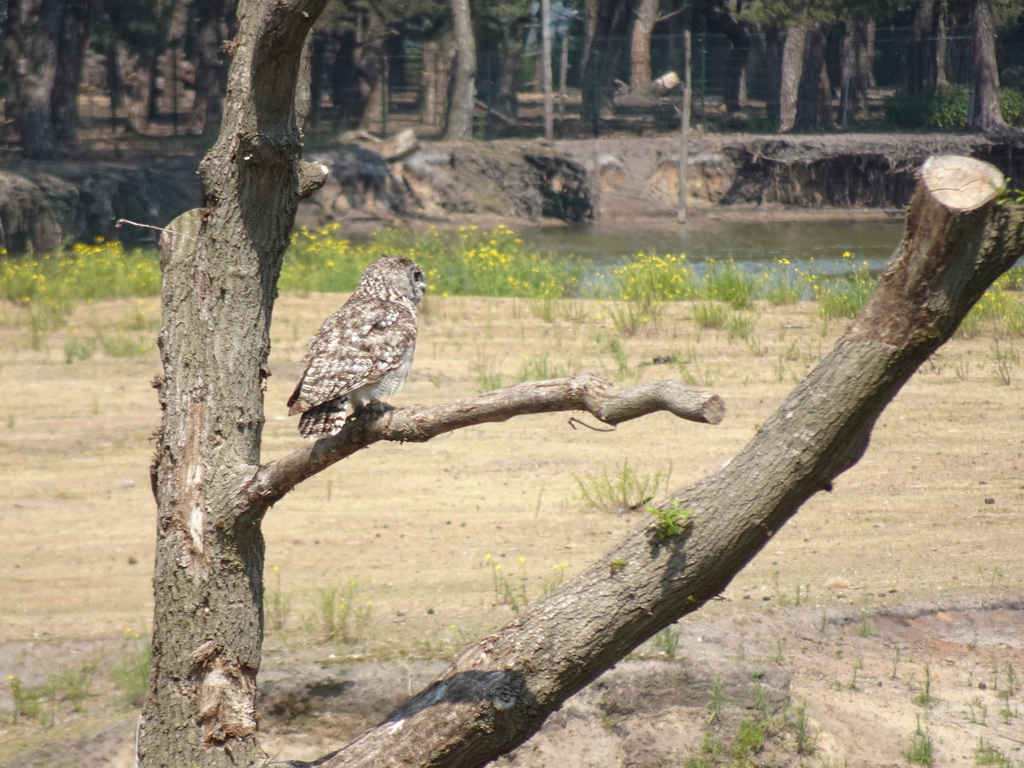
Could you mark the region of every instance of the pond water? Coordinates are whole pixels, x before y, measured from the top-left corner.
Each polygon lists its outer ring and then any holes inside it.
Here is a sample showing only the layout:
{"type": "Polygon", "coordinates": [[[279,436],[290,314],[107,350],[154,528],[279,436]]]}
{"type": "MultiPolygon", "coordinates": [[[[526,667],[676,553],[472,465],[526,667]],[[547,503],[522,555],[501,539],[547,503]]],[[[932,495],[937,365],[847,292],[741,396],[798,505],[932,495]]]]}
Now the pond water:
{"type": "Polygon", "coordinates": [[[872,273],[880,271],[900,241],[904,226],[903,217],[882,220],[743,222],[723,222],[707,221],[681,228],[673,222],[644,223],[635,227],[604,224],[577,227],[545,226],[520,229],[517,233],[539,252],[560,255],[576,254],[592,265],[595,276],[603,274],[639,253],[685,254],[687,261],[698,275],[706,270],[710,261],[729,261],[749,271],[762,272],[776,267],[781,260],[786,260],[795,269],[824,275],[843,274],[851,269],[851,259],[842,257],[848,251],[857,265],[866,261],[872,273]]]}

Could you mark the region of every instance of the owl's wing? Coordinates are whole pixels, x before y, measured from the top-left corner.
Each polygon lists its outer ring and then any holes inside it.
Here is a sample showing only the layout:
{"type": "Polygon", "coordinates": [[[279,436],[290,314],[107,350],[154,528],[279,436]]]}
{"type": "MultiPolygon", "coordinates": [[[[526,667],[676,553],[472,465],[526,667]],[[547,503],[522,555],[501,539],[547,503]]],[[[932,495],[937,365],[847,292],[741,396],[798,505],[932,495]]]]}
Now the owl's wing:
{"type": "Polygon", "coordinates": [[[417,327],[416,318],[405,308],[383,301],[368,301],[351,308],[349,304],[327,319],[311,342],[311,348],[305,359],[305,370],[288,402],[289,414],[304,412],[321,404],[345,397],[357,389],[373,383],[402,364],[415,345],[417,327]]]}

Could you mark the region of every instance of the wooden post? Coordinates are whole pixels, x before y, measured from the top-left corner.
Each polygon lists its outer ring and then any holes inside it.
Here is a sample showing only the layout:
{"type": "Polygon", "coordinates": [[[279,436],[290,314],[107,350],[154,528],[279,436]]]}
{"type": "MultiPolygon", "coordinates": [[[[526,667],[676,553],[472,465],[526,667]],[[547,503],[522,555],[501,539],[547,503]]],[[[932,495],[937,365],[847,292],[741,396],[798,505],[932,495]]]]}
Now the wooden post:
{"type": "Polygon", "coordinates": [[[687,162],[688,156],[689,126],[691,117],[692,77],[691,42],[691,34],[689,29],[685,29],[683,34],[684,56],[684,80],[682,91],[680,138],[680,144],[678,156],[678,222],[681,226],[687,223],[687,162]]]}
{"type": "Polygon", "coordinates": [[[551,58],[552,54],[551,41],[551,11],[550,0],[541,0],[541,24],[542,58],[543,108],[544,133],[545,139],[549,140],[553,139],[553,106],[551,58]]]}

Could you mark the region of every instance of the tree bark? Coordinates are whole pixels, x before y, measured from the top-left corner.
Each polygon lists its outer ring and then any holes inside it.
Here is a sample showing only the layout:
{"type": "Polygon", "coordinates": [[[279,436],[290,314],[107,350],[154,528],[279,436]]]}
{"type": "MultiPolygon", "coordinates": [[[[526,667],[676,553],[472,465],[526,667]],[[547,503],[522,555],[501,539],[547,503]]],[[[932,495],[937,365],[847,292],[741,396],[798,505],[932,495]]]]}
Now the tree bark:
{"type": "Polygon", "coordinates": [[[796,112],[792,130],[800,132],[816,132],[832,126],[831,116],[830,95],[825,64],[826,35],[822,26],[816,25],[807,32],[805,43],[803,60],[797,92],[796,112]]]}
{"type": "Polygon", "coordinates": [[[617,546],[553,594],[530,606],[507,626],[470,647],[435,681],[345,748],[316,763],[322,768],[441,766],[465,768],[483,765],[526,740],[564,701],[645,640],[718,595],[812,494],[832,490],[833,479],[860,460],[877,417],[918,367],[952,335],[960,321],[995,278],[1011,266],[1024,243],[1024,214],[1018,204],[996,205],[1004,180],[995,167],[965,157],[938,157],[925,162],[908,215],[906,231],[871,300],[831,350],[740,453],[718,471],[676,493],[662,509],[685,517],[675,532],[657,520],[637,526],[617,546]]]}
{"type": "Polygon", "coordinates": [[[973,83],[972,106],[968,128],[990,134],[1005,133],[1011,131],[1001,115],[998,72],[995,48],[995,35],[992,8],[992,0],[974,0],[972,16],[973,64],[973,83]]]}
{"type": "Polygon", "coordinates": [[[217,142],[199,166],[205,204],[173,221],[161,244],[163,326],[159,339],[164,375],[158,386],[163,413],[152,470],[158,510],[153,657],[150,687],[138,731],[139,766],[251,766],[265,759],[256,736],[256,681],[262,642],[263,540],[259,525],[264,510],[239,501],[236,494],[258,468],[270,319],[280,266],[299,198],[322,184],[327,170],[302,163],[294,103],[303,42],[326,0],[290,0],[270,4],[245,0],[239,6],[240,28],[228,81],[228,109],[217,142]]]}
{"type": "Polygon", "coordinates": [[[360,102],[359,127],[369,131],[373,125],[379,125],[383,134],[385,126],[383,117],[386,85],[385,80],[387,69],[385,44],[389,31],[380,15],[371,7],[367,12],[367,22],[365,31],[354,51],[360,102]]]}
{"type": "Polygon", "coordinates": [[[848,55],[844,57],[843,89],[841,104],[841,111],[847,118],[862,119],[867,115],[868,101],[868,92],[874,84],[872,65],[874,54],[874,21],[855,21],[848,26],[846,46],[848,55]]]}
{"type": "Polygon", "coordinates": [[[88,43],[94,4],[91,0],[75,0],[67,4],[62,20],[60,40],[51,100],[51,111],[53,120],[55,141],[61,152],[74,147],[77,143],[78,101],[85,50],[88,43]]]}
{"type": "Polygon", "coordinates": [[[195,135],[203,135],[210,132],[219,125],[222,112],[224,72],[220,42],[227,38],[225,18],[227,10],[225,0],[199,0],[194,5],[196,13],[195,76],[195,94],[187,128],[188,132],[195,135]]]}
{"type": "Polygon", "coordinates": [[[632,0],[595,0],[587,5],[587,11],[594,14],[593,20],[588,19],[587,29],[592,35],[586,48],[586,54],[582,63],[581,88],[581,119],[584,124],[593,124],[596,134],[601,116],[611,116],[614,106],[614,78],[628,28],[632,0]]]}
{"type": "Polygon", "coordinates": [[[732,114],[742,110],[745,99],[746,69],[749,58],[752,41],[747,24],[734,18],[723,10],[717,10],[710,13],[707,21],[709,32],[723,34],[729,39],[730,49],[725,69],[725,78],[723,99],[727,113],[732,114]]]}
{"type": "Polygon", "coordinates": [[[787,28],[784,39],[780,66],[779,103],[779,133],[792,131],[797,117],[798,91],[802,76],[808,34],[808,30],[803,25],[787,28]]]}
{"type": "Polygon", "coordinates": [[[908,49],[907,92],[912,93],[935,88],[938,82],[937,37],[940,10],[938,0],[920,0],[914,12],[908,49]]]}
{"type": "Polygon", "coordinates": [[[473,112],[475,103],[476,49],[470,12],[469,0],[451,0],[454,25],[454,38],[456,54],[451,96],[449,100],[444,138],[448,140],[463,141],[472,139],[473,123],[473,112]]]}
{"type": "Polygon", "coordinates": [[[11,91],[8,101],[21,140],[23,156],[29,159],[55,159],[59,152],[53,121],[51,99],[55,82],[65,0],[9,0],[7,8],[7,31],[5,43],[5,68],[10,80],[11,91]]]}
{"type": "Polygon", "coordinates": [[[651,41],[659,10],[660,0],[639,0],[635,10],[630,42],[630,90],[634,92],[646,92],[649,88],[652,80],[651,57],[651,41]]]}

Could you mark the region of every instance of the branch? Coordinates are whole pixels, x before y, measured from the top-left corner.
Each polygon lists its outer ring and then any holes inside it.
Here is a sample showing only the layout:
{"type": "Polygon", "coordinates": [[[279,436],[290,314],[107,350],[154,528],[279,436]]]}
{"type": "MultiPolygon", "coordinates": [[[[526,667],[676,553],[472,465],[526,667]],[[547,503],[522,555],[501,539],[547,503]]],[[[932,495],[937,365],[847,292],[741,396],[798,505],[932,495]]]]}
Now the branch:
{"type": "Polygon", "coordinates": [[[832,480],[859,460],[875,420],[919,365],[952,334],[967,311],[993,280],[1014,263],[1024,244],[1024,210],[1017,204],[996,205],[1002,176],[991,165],[962,158],[933,158],[925,166],[909,212],[906,233],[868,305],[834,347],[739,454],[719,470],[675,494],[669,509],[686,513],[683,524],[669,528],[655,520],[636,527],[608,553],[542,601],[532,604],[507,626],[468,648],[438,680],[348,746],[316,762],[320,768],[441,766],[467,768],[483,765],[527,740],[564,701],[652,635],[719,594],[812,494],[831,488],[832,480]],[[952,186],[958,191],[954,199],[943,192],[952,186]]]}
{"type": "Polygon", "coordinates": [[[582,411],[611,426],[660,411],[665,411],[685,420],[711,424],[720,424],[725,412],[725,404],[719,396],[693,389],[673,379],[653,382],[625,390],[616,390],[607,382],[589,374],[575,377],[519,384],[477,396],[432,406],[412,406],[387,411],[377,418],[360,418],[349,422],[338,435],[320,440],[260,468],[242,492],[256,506],[273,504],[299,483],[333,464],[374,443],[382,441],[423,442],[442,434],[478,424],[505,421],[516,416],[565,411],[582,411]]]}

